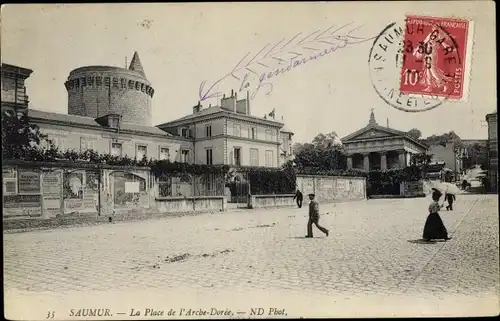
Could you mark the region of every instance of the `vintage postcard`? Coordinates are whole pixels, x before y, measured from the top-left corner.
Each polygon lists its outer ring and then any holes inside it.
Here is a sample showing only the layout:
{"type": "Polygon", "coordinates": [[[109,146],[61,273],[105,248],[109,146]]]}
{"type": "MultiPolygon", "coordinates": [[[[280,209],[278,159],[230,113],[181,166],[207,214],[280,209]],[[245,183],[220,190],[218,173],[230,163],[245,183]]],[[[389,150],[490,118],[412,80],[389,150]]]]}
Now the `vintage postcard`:
{"type": "Polygon", "coordinates": [[[15,320],[90,320],[407,317],[492,316],[500,314],[496,49],[495,3],[490,1],[382,2],[9,4],[1,7],[2,192],[5,318],[15,320]]]}

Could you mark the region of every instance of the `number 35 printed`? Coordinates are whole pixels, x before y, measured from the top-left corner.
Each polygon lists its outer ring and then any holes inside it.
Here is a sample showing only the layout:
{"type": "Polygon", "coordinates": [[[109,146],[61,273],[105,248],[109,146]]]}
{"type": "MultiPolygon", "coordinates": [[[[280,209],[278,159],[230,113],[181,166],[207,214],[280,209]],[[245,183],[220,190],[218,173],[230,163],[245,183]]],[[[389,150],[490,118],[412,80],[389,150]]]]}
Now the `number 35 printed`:
{"type": "Polygon", "coordinates": [[[55,315],[55,311],[48,311],[47,314],[46,319],[54,319],[55,315]]]}

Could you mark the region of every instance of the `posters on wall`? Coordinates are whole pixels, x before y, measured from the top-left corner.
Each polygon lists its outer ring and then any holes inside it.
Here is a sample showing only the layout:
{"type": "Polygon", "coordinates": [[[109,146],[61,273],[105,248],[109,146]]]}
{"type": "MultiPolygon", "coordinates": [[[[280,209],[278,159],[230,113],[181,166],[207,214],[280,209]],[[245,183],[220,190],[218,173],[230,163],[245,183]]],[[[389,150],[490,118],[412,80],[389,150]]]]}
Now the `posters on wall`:
{"type": "Polygon", "coordinates": [[[3,205],[3,218],[18,217],[41,217],[41,195],[5,195],[3,205]]]}
{"type": "Polygon", "coordinates": [[[49,217],[53,217],[61,213],[62,197],[62,170],[44,170],[42,174],[42,188],[43,206],[43,210],[44,216],[49,217]]]}
{"type": "Polygon", "coordinates": [[[3,218],[15,217],[17,218],[26,217],[37,217],[42,216],[40,188],[40,174],[39,170],[8,168],[3,168],[2,174],[3,174],[3,218]]]}
{"type": "Polygon", "coordinates": [[[36,169],[18,169],[18,194],[40,194],[40,171],[36,169]]]}
{"type": "Polygon", "coordinates": [[[115,208],[126,208],[149,207],[149,197],[147,192],[146,179],[133,173],[118,171],[110,173],[111,188],[113,195],[113,204],[115,208]]]}
{"type": "Polygon", "coordinates": [[[2,171],[3,193],[3,195],[13,195],[17,194],[17,172],[16,168],[3,168],[2,171]]]}
{"type": "Polygon", "coordinates": [[[65,213],[80,212],[84,207],[83,197],[84,185],[83,177],[84,171],[64,171],[63,188],[64,210],[65,213]]]}
{"type": "Polygon", "coordinates": [[[85,184],[83,202],[85,212],[86,211],[98,211],[99,203],[98,195],[99,191],[99,173],[91,171],[86,171],[85,176],[85,184]]]}

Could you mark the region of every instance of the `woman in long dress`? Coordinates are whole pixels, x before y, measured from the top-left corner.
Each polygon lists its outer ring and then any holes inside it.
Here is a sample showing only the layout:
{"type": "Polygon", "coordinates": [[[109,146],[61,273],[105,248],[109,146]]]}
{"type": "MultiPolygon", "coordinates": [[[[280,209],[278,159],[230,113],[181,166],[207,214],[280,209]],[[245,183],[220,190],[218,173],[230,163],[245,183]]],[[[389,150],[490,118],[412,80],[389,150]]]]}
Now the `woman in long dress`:
{"type": "Polygon", "coordinates": [[[439,239],[450,240],[447,230],[441,218],[438,213],[443,206],[438,203],[442,194],[442,193],[434,189],[432,196],[433,201],[429,207],[429,214],[426,221],[424,228],[423,235],[423,240],[428,241],[439,239]]]}

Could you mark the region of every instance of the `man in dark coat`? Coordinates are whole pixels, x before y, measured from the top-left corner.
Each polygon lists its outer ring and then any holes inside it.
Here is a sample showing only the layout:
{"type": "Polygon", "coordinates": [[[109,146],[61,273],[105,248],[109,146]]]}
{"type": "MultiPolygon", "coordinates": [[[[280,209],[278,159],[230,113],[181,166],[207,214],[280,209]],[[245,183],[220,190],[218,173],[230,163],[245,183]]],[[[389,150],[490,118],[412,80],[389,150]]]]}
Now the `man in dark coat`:
{"type": "Polygon", "coordinates": [[[302,206],[303,199],[303,195],[300,190],[297,190],[297,191],[293,199],[294,200],[296,200],[298,208],[301,208],[302,206]]]}
{"type": "Polygon", "coordinates": [[[319,206],[318,202],[314,200],[315,196],[315,194],[309,194],[310,203],[309,206],[309,219],[307,229],[307,233],[306,237],[311,238],[313,237],[312,226],[315,223],[316,227],[328,236],[329,234],[329,230],[319,225],[319,206]]]}
{"type": "Polygon", "coordinates": [[[447,193],[445,196],[446,201],[447,199],[448,205],[449,206],[446,206],[447,211],[448,210],[453,210],[453,203],[456,199],[455,195],[447,193]]]}

